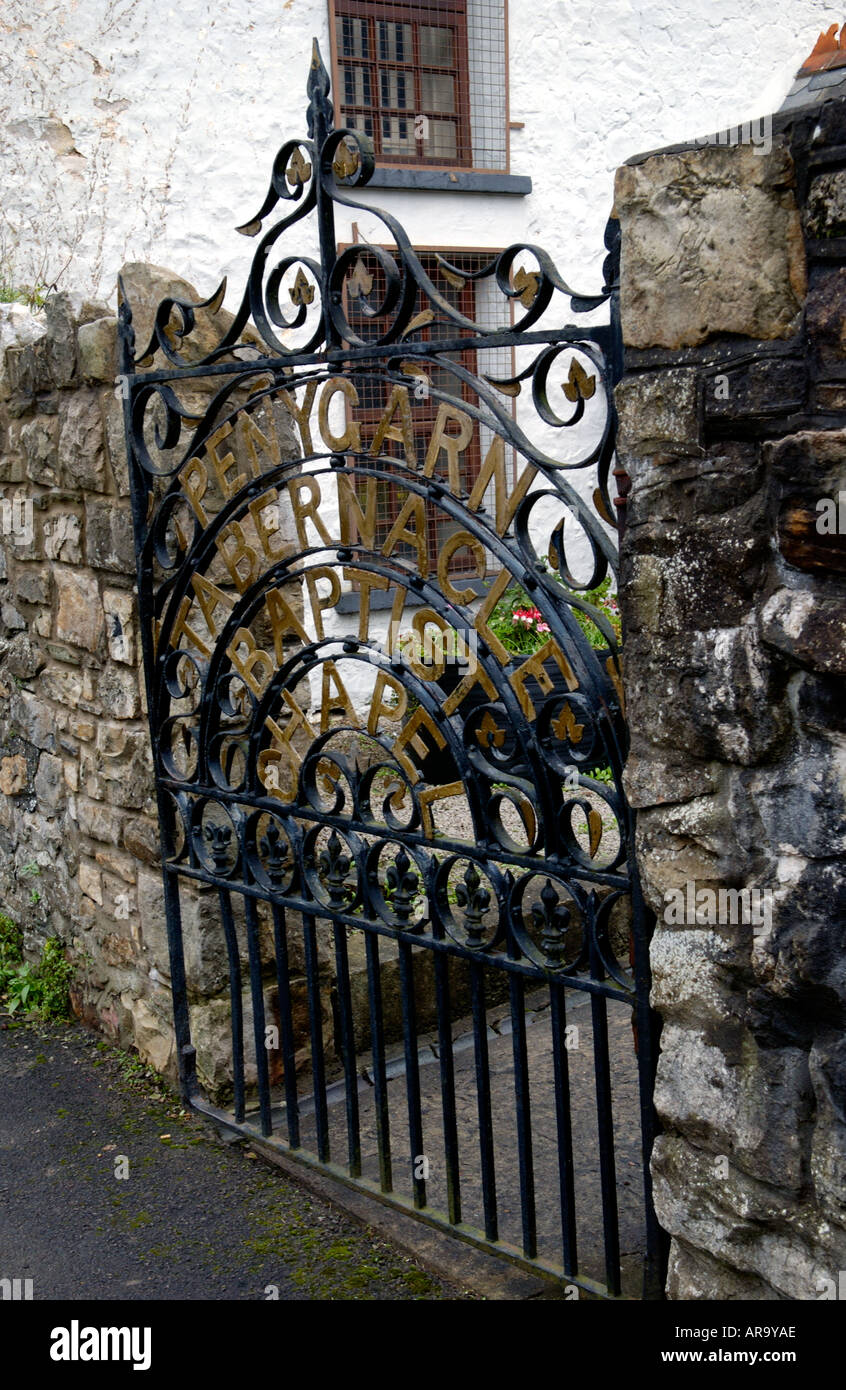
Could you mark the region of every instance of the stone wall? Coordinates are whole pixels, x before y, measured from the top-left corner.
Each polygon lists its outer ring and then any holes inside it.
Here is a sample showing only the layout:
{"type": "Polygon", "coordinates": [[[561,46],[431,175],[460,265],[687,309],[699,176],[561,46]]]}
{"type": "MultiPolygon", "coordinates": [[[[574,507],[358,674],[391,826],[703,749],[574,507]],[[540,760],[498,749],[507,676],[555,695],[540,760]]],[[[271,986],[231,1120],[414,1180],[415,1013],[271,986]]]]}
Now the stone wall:
{"type": "Polygon", "coordinates": [[[672,1237],[668,1292],[672,1298],[834,1298],[838,1272],[846,1269],[846,824],[846,534],[846,508],[838,535],[819,525],[822,499],[846,498],[846,158],[846,102],[836,101],[813,113],[775,120],[773,149],[688,145],[631,161],[617,174],[616,205],[622,228],[622,308],[627,374],[618,389],[620,452],[632,479],[623,552],[622,604],[627,624],[627,695],[633,742],[626,777],[638,818],[639,855],[647,896],[658,918],[652,946],[653,1001],[663,1020],[656,1100],[663,1129],[652,1160],[658,1218],[672,1237]],[[749,889],[747,902],[725,893],[749,889]]]}
{"type": "MultiPolygon", "coordinates": [[[[161,880],[159,835],[135,598],[135,556],[120,394],[116,387],[116,318],[105,304],[58,293],[36,314],[16,304],[0,306],[0,838],[0,909],[24,928],[26,954],[35,960],[47,936],[59,936],[74,967],[72,1001],[75,1012],[124,1046],[135,1046],[147,1063],[175,1079],[169,960],[161,880]]],[[[213,1095],[224,1094],[229,1078],[228,972],[215,895],[186,888],[181,896],[193,1031],[201,1079],[213,1095]]],[[[167,293],[197,300],[193,286],[153,267],[135,264],[122,269],[140,342],[148,339],[155,306],[167,293]]],[[[227,324],[205,325],[201,314],[196,336],[199,344],[216,342],[227,324]]],[[[287,414],[279,428],[284,447],[295,448],[287,414]]]]}

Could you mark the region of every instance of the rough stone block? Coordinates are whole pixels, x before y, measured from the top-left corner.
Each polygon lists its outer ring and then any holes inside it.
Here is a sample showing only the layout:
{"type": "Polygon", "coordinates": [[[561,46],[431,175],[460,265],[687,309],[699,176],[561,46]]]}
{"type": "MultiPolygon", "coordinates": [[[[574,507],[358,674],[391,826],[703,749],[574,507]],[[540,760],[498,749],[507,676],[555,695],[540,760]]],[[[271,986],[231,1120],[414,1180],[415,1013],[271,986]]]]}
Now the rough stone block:
{"type": "Polygon", "coordinates": [[[126,670],[109,664],[99,677],[97,690],[104,714],[115,719],[132,719],[138,716],[140,708],[139,676],[134,670],[126,670]]]}
{"type": "Polygon", "coordinates": [[[37,804],[42,809],[52,812],[58,811],[65,802],[65,790],[62,761],[60,757],[44,752],[40,758],[34,785],[37,804]]]}
{"type": "Polygon", "coordinates": [[[108,316],[79,327],[77,336],[80,375],[88,382],[114,382],[117,371],[117,318],[108,316]]]}
{"type": "Polygon", "coordinates": [[[618,170],[615,187],[615,206],[622,232],[621,316],[625,344],[635,348],[696,346],[715,334],[732,333],[755,339],[785,338],[796,331],[806,289],[805,257],[800,221],[793,190],[793,171],[791,157],[777,146],[768,155],[746,145],[661,154],[618,170]]]}
{"type": "Polygon", "coordinates": [[[761,611],[763,641],[789,656],[802,666],[829,673],[846,673],[846,607],[839,598],[823,598],[810,590],[780,589],[767,600],[761,611]]]}
{"type": "Polygon", "coordinates": [[[97,648],[103,628],[103,614],[97,581],[92,575],[58,565],[54,570],[54,577],[57,593],[56,637],[92,652],[97,648]]]}
{"type": "Polygon", "coordinates": [[[808,192],[804,214],[805,229],[808,236],[819,240],[846,236],[846,170],[838,169],[818,175],[812,182],[808,192]]]}
{"type": "Polygon", "coordinates": [[[49,570],[30,565],[18,569],[15,575],[13,592],[17,600],[31,604],[48,604],[50,595],[49,570]]]}
{"type": "Polygon", "coordinates": [[[128,506],[116,506],[113,501],[86,500],[86,561],[93,567],[127,575],[135,573],[135,550],[132,520],[128,506]]]}
{"type": "Polygon", "coordinates": [[[17,754],[0,759],[0,791],[5,796],[15,796],[27,788],[28,774],[26,758],[21,754],[17,754]]]}
{"type": "Polygon", "coordinates": [[[99,906],[103,904],[101,876],[99,871],[96,867],[85,860],[81,860],[79,865],[78,880],[80,892],[99,906]]]}
{"type": "Polygon", "coordinates": [[[103,425],[98,394],[94,390],[70,393],[60,402],[58,459],[64,486],[77,487],[86,491],[101,492],[105,490],[105,465],[103,425]]]}
{"type": "Polygon", "coordinates": [[[63,388],[70,386],[74,381],[76,369],[76,312],[78,308],[78,297],[60,292],[48,296],[45,304],[44,313],[47,332],[46,337],[46,353],[51,377],[56,386],[63,388]]]}
{"type": "Polygon", "coordinates": [[[37,416],[23,424],[20,433],[20,445],[26,464],[26,476],[33,482],[53,487],[58,486],[60,479],[58,460],[58,417],[54,416],[37,416]]]}
{"type": "Polygon", "coordinates": [[[687,368],[675,368],[656,372],[639,373],[623,380],[614,390],[619,419],[618,448],[624,456],[649,457],[655,461],[702,454],[701,431],[697,399],[697,373],[687,368]]]}
{"type": "Polygon", "coordinates": [[[38,644],[32,641],[26,633],[18,633],[9,644],[5,661],[7,671],[23,680],[32,680],[46,663],[46,656],[38,644]]]}

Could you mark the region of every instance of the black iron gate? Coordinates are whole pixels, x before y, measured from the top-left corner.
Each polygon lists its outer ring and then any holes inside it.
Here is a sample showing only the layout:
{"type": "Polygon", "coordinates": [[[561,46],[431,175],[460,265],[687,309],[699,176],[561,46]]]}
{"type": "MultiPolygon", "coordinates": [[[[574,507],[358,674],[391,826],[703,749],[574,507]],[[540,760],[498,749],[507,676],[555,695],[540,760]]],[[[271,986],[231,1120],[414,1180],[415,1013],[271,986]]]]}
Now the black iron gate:
{"type": "Polygon", "coordinates": [[[479,1245],[592,1294],[660,1297],[662,1266],[649,1182],[655,1038],[648,1002],[648,923],[633,856],[632,817],[620,779],[626,750],[618,619],[611,586],[616,522],[608,484],[614,453],[613,384],[619,370],[614,223],[609,224],[603,293],[576,297],[540,248],[519,245],[475,259],[415,253],[401,225],[353,196],[374,168],[367,137],[333,127],[328,78],[315,45],[309,84],[308,136],[281,146],[266,201],[245,234],[261,236],[239,313],[215,342],[208,335],[223,293],[202,305],[163,300],[149,342],[136,345],[131,307],[121,286],[120,323],[147,697],[157,779],[175,1020],[183,1088],[193,1107],[479,1245]],[[186,970],[185,899],[214,905],[212,935],[226,945],[232,1058],[220,1100],[204,1099],[197,1078],[196,982],[186,970]],[[338,252],[333,217],[336,204],[382,222],[390,247],[362,242],[338,252]],[[316,229],[317,257],[276,251],[280,237],[299,222],[316,229]],[[557,301],[592,326],[543,327],[557,301]],[[292,210],[267,230],[261,226],[280,202],[292,210]]]}

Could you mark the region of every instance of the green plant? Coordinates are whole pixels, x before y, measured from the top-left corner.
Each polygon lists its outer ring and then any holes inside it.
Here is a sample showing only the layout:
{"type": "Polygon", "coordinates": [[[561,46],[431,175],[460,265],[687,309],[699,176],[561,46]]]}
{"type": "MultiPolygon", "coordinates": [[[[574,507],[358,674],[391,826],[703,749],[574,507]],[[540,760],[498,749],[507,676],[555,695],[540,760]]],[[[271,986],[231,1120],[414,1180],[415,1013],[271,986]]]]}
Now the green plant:
{"type": "Polygon", "coordinates": [[[61,942],[56,938],[50,938],[45,943],[37,970],[39,987],[39,998],[38,1005],[40,1016],[45,1019],[60,1019],[67,1018],[70,1012],[69,989],[74,970],[66,959],[61,942]]]}
{"type": "Polygon", "coordinates": [[[6,1006],[8,1013],[13,1014],[22,1006],[32,1007],[30,1000],[36,985],[33,969],[28,962],[24,962],[8,973],[6,981],[6,1006]]]}
{"type": "MultiPolygon", "coordinates": [[[[532,654],[540,649],[549,639],[549,627],[527,590],[516,581],[507,588],[488,619],[488,625],[508,651],[516,655],[532,654]]],[[[621,621],[610,575],[606,575],[600,584],[589,590],[569,590],[545,561],[543,568],[568,592],[592,605],[609,622],[617,641],[621,641],[621,621]]],[[[592,647],[601,649],[607,646],[607,640],[588,614],[574,604],[571,611],[592,647]]]]}
{"type": "Polygon", "coordinates": [[[61,942],[56,938],[50,938],[45,942],[39,962],[34,966],[22,957],[22,932],[5,914],[0,914],[0,997],[5,998],[6,1011],[11,1015],[21,1009],[35,1013],[44,1020],[67,1018],[69,1014],[69,987],[73,972],[65,957],[61,942]]]}
{"type": "Polygon", "coordinates": [[[41,872],[40,866],[34,861],[33,861],[21,867],[19,871],[20,875],[35,876],[40,876],[41,872]]]}
{"type": "Polygon", "coordinates": [[[4,970],[9,966],[17,964],[22,958],[23,935],[21,930],[6,914],[0,913],[0,989],[2,989],[2,979],[4,970]]]}
{"type": "Polygon", "coordinates": [[[24,304],[31,309],[41,309],[45,303],[49,287],[43,285],[27,286],[14,286],[4,278],[0,278],[0,303],[13,303],[18,302],[24,304]]]}

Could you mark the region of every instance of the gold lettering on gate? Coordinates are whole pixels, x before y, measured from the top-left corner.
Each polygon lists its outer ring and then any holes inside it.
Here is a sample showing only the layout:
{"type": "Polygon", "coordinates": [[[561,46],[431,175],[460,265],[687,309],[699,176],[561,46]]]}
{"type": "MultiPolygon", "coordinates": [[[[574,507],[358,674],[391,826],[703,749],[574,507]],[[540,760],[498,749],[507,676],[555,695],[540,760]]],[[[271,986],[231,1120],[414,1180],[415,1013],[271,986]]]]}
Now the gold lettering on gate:
{"type": "Polygon", "coordinates": [[[306,384],[302,406],[298,405],[294,393],[286,390],[280,392],[281,398],[288,407],[299,428],[301,437],[303,456],[308,457],[315,453],[314,449],[310,425],[310,418],[318,383],[313,380],[306,384]]]}
{"type": "Polygon", "coordinates": [[[321,498],[321,491],[318,479],[310,474],[301,474],[289,480],[287,484],[298,540],[301,546],[306,550],[312,544],[307,534],[305,524],[306,520],[311,521],[326,546],[335,544],[318,511],[321,498]],[[304,492],[309,494],[308,500],[303,500],[301,496],[304,492]]]}
{"type": "Polygon", "coordinates": [[[441,402],[427,452],[423,470],[424,476],[433,476],[442,449],[446,452],[448,462],[447,467],[449,486],[452,492],[457,496],[461,494],[460,455],[467,447],[473,437],[473,421],[463,410],[441,402]],[[454,435],[447,431],[448,422],[458,423],[459,429],[458,434],[454,435]]]}
{"type": "Polygon", "coordinates": [[[417,460],[412,424],[412,417],[408,389],[404,386],[397,384],[393,388],[387,405],[378,423],[370,451],[372,457],[378,457],[386,438],[402,444],[408,466],[416,470],[417,460]],[[395,415],[399,423],[393,423],[395,415]]]}
{"type": "Polygon", "coordinates": [[[328,417],[329,405],[333,396],[340,392],[351,407],[357,406],[359,402],[358,393],[354,385],[348,378],[334,377],[327,382],[321,395],[318,410],[318,420],[320,432],[324,442],[331,451],[341,453],[349,451],[357,453],[361,452],[361,436],[359,424],[353,420],[348,409],[346,428],[341,436],[333,436],[329,427],[328,417]]]}
{"type": "Polygon", "coordinates": [[[341,540],[345,546],[357,541],[369,550],[374,549],[378,499],[377,490],[377,479],[370,477],[366,479],[365,494],[365,510],[362,509],[358,493],[353,479],[344,472],[340,470],[336,476],[337,482],[341,540]]]}
{"type": "Polygon", "coordinates": [[[572,691],[578,688],[579,683],[569,662],[555,642],[551,638],[536,652],[525,660],[510,677],[510,683],[518,698],[523,713],[530,719],[535,718],[535,711],[525,683],[532,676],[545,694],[549,694],[554,689],[554,681],[543,664],[549,659],[554,660],[565,680],[568,690],[572,691]]]}
{"type": "Polygon", "coordinates": [[[237,630],[226,652],[233,666],[253,693],[260,696],[275,672],[274,660],[269,653],[257,647],[254,636],[248,629],[242,627],[237,630]],[[242,646],[246,647],[246,653],[242,656],[240,650],[242,646]],[[262,675],[256,676],[257,670],[262,675]]]}
{"type": "Polygon", "coordinates": [[[336,570],[325,566],[319,566],[307,572],[305,576],[317,640],[323,640],[325,636],[323,617],[323,612],[335,607],[341,594],[341,585],[336,570]],[[321,597],[317,588],[317,581],[321,578],[328,579],[330,586],[328,596],[321,597]]]}
{"type": "Polygon", "coordinates": [[[429,562],[427,540],[427,528],[425,510],[423,499],[415,494],[409,494],[394,523],[381,550],[382,556],[389,557],[400,543],[406,543],[417,550],[417,567],[421,577],[426,578],[429,572],[429,562]],[[409,529],[408,523],[413,520],[415,529],[409,529]]]}
{"type": "Polygon", "coordinates": [[[402,721],[408,706],[408,695],[403,685],[393,677],[380,670],[375,683],[367,723],[367,732],[374,735],[378,733],[379,722],[383,717],[392,723],[402,721]],[[385,697],[388,691],[395,699],[396,703],[388,703],[385,697]]]}
{"type": "Polygon", "coordinates": [[[330,725],[332,712],[341,709],[352,726],[358,729],[359,723],[354,707],[334,661],[329,660],[322,664],[321,710],[320,729],[321,733],[326,732],[330,725]],[[334,697],[331,689],[334,685],[334,697]]]}
{"type": "Polygon", "coordinates": [[[448,537],[439,550],[437,565],[438,583],[444,595],[449,601],[459,604],[468,604],[478,596],[473,588],[456,589],[448,577],[449,565],[453,555],[459,550],[466,548],[471,552],[476,564],[476,574],[479,579],[484,579],[487,565],[485,549],[479,540],[466,531],[461,530],[448,537]]]}
{"type": "Polygon", "coordinates": [[[535,465],[527,464],[512,488],[508,488],[506,476],[504,440],[498,434],[493,440],[466,504],[469,511],[476,512],[482,505],[489,486],[493,480],[495,489],[495,513],[497,535],[503,536],[510,525],[517,508],[528,490],[538,471],[535,465]]]}

